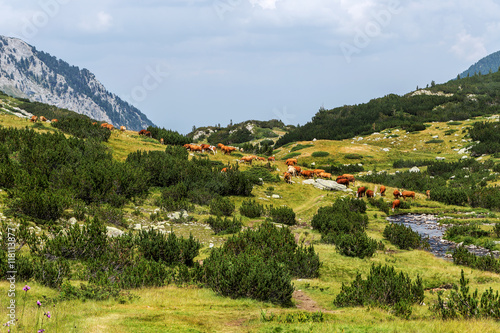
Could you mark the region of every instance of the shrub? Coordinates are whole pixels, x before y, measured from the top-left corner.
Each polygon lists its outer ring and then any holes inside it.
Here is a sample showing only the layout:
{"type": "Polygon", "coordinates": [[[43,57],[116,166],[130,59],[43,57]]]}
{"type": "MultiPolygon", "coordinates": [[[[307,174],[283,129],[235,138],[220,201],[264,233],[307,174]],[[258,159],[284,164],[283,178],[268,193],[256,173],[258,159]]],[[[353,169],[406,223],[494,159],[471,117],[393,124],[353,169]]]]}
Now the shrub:
{"type": "Polygon", "coordinates": [[[118,226],[125,226],[124,214],[122,209],[113,207],[109,204],[105,204],[97,207],[94,206],[91,210],[94,216],[99,218],[100,221],[103,221],[103,223],[112,224],[118,226]]]}
{"type": "Polygon", "coordinates": [[[391,207],[389,203],[384,201],[384,199],[382,198],[376,199],[372,198],[368,198],[368,201],[371,205],[376,207],[383,212],[388,215],[389,215],[391,207]]]}
{"type": "Polygon", "coordinates": [[[419,234],[411,229],[411,227],[407,227],[402,224],[392,223],[385,227],[383,234],[384,237],[390,241],[394,245],[398,246],[398,248],[406,250],[422,248],[424,246],[424,242],[419,234]]]}
{"type": "Polygon", "coordinates": [[[362,214],[366,211],[366,203],[362,200],[357,200],[353,198],[347,199],[337,199],[333,205],[329,207],[320,207],[317,212],[313,217],[311,223],[312,227],[324,234],[332,232],[336,234],[343,233],[354,233],[357,231],[364,231],[368,222],[367,216],[362,214]]]}
{"type": "Polygon", "coordinates": [[[312,144],[307,144],[305,145],[301,144],[297,144],[297,145],[291,148],[291,152],[295,152],[295,151],[307,148],[315,146],[312,144]]]}
{"type": "Polygon", "coordinates": [[[437,139],[431,139],[431,140],[424,142],[427,144],[432,144],[443,143],[444,141],[445,140],[437,139]]]}
{"type": "Polygon", "coordinates": [[[415,282],[412,282],[411,278],[403,272],[397,273],[393,266],[372,265],[369,274],[365,280],[362,279],[361,274],[358,273],[355,279],[350,286],[343,284],[341,291],[337,296],[334,302],[335,305],[341,307],[351,306],[374,305],[382,306],[386,305],[395,307],[400,313],[402,308],[407,315],[408,307],[403,305],[405,302],[409,304],[422,303],[424,298],[424,291],[422,281],[418,275],[415,282]]]}
{"type": "Polygon", "coordinates": [[[296,223],[296,215],[293,210],[292,208],[285,206],[275,208],[271,207],[269,212],[272,218],[273,222],[278,223],[282,223],[288,225],[295,225],[296,223]]]}
{"type": "Polygon", "coordinates": [[[465,278],[463,270],[461,270],[460,289],[455,283],[448,298],[443,298],[443,291],[439,291],[437,303],[432,306],[432,310],[438,312],[443,320],[450,319],[463,319],[468,320],[476,318],[484,318],[486,319],[491,318],[495,320],[500,320],[500,297],[497,290],[495,294],[491,287],[482,294],[480,299],[479,297],[477,288],[472,295],[469,292],[469,280],[465,278]]]}
{"type": "Polygon", "coordinates": [[[317,158],[326,157],[330,155],[330,153],[329,152],[321,151],[316,151],[314,152],[313,152],[311,156],[317,158]]]}
{"type": "Polygon", "coordinates": [[[464,236],[470,236],[476,238],[485,237],[489,236],[489,232],[479,228],[478,224],[472,224],[468,225],[455,225],[448,228],[445,233],[445,238],[451,240],[457,240],[457,237],[464,236]]]}
{"type": "Polygon", "coordinates": [[[362,259],[366,257],[370,257],[374,254],[378,247],[378,243],[374,240],[370,238],[363,232],[358,232],[354,233],[345,233],[336,235],[334,239],[335,245],[338,252],[343,255],[353,257],[357,257],[362,259]]]}
{"type": "Polygon", "coordinates": [[[293,152],[289,153],[282,158],[280,159],[285,160],[290,158],[294,158],[301,155],[301,153],[297,152],[293,152]]]}
{"type": "Polygon", "coordinates": [[[254,200],[244,200],[240,208],[240,214],[247,217],[252,218],[260,217],[263,213],[264,209],[263,205],[259,204],[254,200]]]}
{"type": "Polygon", "coordinates": [[[359,154],[351,153],[349,154],[345,154],[344,158],[345,157],[347,159],[363,159],[363,156],[359,154]]]}
{"type": "Polygon", "coordinates": [[[266,221],[255,230],[248,229],[229,238],[225,244],[220,248],[213,249],[208,259],[204,260],[202,279],[204,283],[214,290],[224,295],[235,298],[240,297],[248,297],[264,301],[268,301],[289,306],[293,289],[291,283],[291,277],[312,278],[318,277],[320,264],[319,257],[312,246],[305,248],[296,246],[294,236],[288,228],[278,228],[266,221]]]}
{"type": "Polygon", "coordinates": [[[489,271],[497,273],[500,273],[500,260],[495,259],[492,254],[485,256],[478,256],[468,251],[464,246],[459,246],[454,250],[453,255],[453,262],[457,265],[461,265],[470,267],[485,271],[489,271]]]}
{"type": "Polygon", "coordinates": [[[240,231],[242,227],[242,222],[240,217],[239,221],[235,216],[232,220],[227,217],[222,218],[220,215],[215,218],[211,217],[206,221],[210,226],[216,235],[229,234],[236,233],[240,231]]]}
{"type": "Polygon", "coordinates": [[[221,215],[228,216],[232,215],[235,209],[235,205],[231,201],[229,198],[221,197],[215,197],[210,203],[210,212],[211,214],[221,216],[221,215]]]}
{"type": "Polygon", "coordinates": [[[493,230],[494,233],[497,238],[500,238],[500,223],[495,223],[493,230]]]}
{"type": "Polygon", "coordinates": [[[173,232],[169,233],[167,238],[159,231],[152,229],[148,230],[141,230],[134,240],[145,259],[159,262],[163,262],[168,265],[178,265],[182,264],[192,266],[194,257],[198,256],[201,245],[190,233],[189,239],[178,238],[173,232]]]}

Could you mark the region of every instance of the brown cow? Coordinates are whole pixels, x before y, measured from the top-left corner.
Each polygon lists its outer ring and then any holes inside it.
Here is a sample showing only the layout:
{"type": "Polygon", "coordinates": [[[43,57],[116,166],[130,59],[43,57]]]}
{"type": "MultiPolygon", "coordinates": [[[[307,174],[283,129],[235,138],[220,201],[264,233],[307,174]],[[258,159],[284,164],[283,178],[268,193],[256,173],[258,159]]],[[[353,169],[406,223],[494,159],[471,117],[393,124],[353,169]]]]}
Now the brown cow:
{"type": "Polygon", "coordinates": [[[384,185],[381,185],[380,191],[380,195],[383,196],[385,196],[386,188],[384,185]]]}
{"type": "Polygon", "coordinates": [[[313,171],[316,176],[317,176],[321,173],[326,171],[322,169],[314,169],[313,171]]]}
{"type": "Polygon", "coordinates": [[[164,145],[164,139],[162,138],[160,138],[160,144],[163,145],[164,145]]]}
{"type": "Polygon", "coordinates": [[[202,151],[205,151],[210,149],[210,144],[201,144],[202,151]]]}
{"type": "Polygon", "coordinates": [[[314,176],[314,174],[313,170],[302,170],[300,174],[306,178],[310,178],[314,176]]]}
{"type": "Polygon", "coordinates": [[[366,190],[366,197],[369,198],[373,198],[375,194],[373,190],[366,190]]]}
{"type": "Polygon", "coordinates": [[[322,172],[318,174],[319,177],[327,179],[331,179],[331,175],[332,177],[331,173],[322,172]]]}
{"type": "Polygon", "coordinates": [[[114,128],[115,127],[111,124],[107,124],[106,128],[112,131],[114,128]]]}
{"type": "Polygon", "coordinates": [[[237,148],[228,146],[223,146],[222,149],[224,151],[224,155],[225,154],[231,155],[231,151],[232,152],[237,150],[237,148]]]}
{"type": "Polygon", "coordinates": [[[427,199],[430,200],[430,190],[426,190],[427,199]]]}
{"type": "Polygon", "coordinates": [[[411,191],[403,191],[401,194],[401,195],[405,201],[407,197],[409,197],[415,199],[415,192],[411,191]]]}
{"type": "Polygon", "coordinates": [[[367,189],[365,188],[367,187],[359,187],[356,193],[356,197],[362,197],[364,196],[367,189]]]}
{"type": "Polygon", "coordinates": [[[58,122],[58,119],[52,119],[51,122],[56,122],[54,123],[58,122]]]}
{"type": "Polygon", "coordinates": [[[244,162],[252,164],[252,162],[255,158],[255,156],[251,155],[247,156],[242,157],[239,161],[242,162],[244,162]]]}
{"type": "Polygon", "coordinates": [[[395,211],[393,210],[397,207],[399,207],[400,203],[400,201],[401,200],[397,199],[393,201],[392,208],[393,213],[395,211]]]}
{"type": "Polygon", "coordinates": [[[120,131],[124,132],[125,130],[126,132],[126,127],[124,126],[120,126],[120,131]]]}
{"type": "Polygon", "coordinates": [[[271,162],[275,162],[275,157],[273,156],[269,157],[268,156],[268,161],[271,162]]]}
{"type": "Polygon", "coordinates": [[[353,175],[349,174],[343,174],[342,177],[344,177],[348,179],[350,183],[354,183],[353,184],[355,183],[355,179],[353,175]]]}
{"type": "Polygon", "coordinates": [[[344,186],[349,187],[349,180],[347,178],[343,178],[337,177],[336,182],[339,184],[346,185],[344,186]]]}
{"type": "Polygon", "coordinates": [[[291,158],[292,159],[287,159],[285,163],[285,164],[289,166],[292,165],[296,165],[298,163],[297,159],[291,158]]]}
{"type": "Polygon", "coordinates": [[[107,128],[108,123],[107,125],[107,123],[103,123],[99,126],[101,126],[101,128],[107,128]]]}
{"type": "Polygon", "coordinates": [[[31,122],[36,122],[38,119],[38,117],[33,115],[30,119],[31,122]]]}
{"type": "Polygon", "coordinates": [[[147,130],[143,129],[139,131],[138,134],[141,135],[146,135],[147,130]]]}
{"type": "Polygon", "coordinates": [[[396,199],[401,196],[401,192],[400,191],[396,189],[397,190],[394,190],[393,194],[395,198],[396,199]]]}
{"type": "Polygon", "coordinates": [[[227,167],[226,167],[222,169],[221,172],[227,172],[228,171],[227,167]]]}
{"type": "Polygon", "coordinates": [[[46,120],[48,119],[43,116],[41,116],[40,119],[40,121],[44,122],[48,121],[46,120]]]}
{"type": "Polygon", "coordinates": [[[92,125],[94,125],[94,126],[98,124],[97,122],[93,122],[92,125]]]}
{"type": "Polygon", "coordinates": [[[265,163],[266,159],[263,157],[257,156],[256,159],[260,161],[264,161],[265,163]]]}
{"type": "Polygon", "coordinates": [[[298,174],[300,174],[302,170],[301,167],[297,166],[294,166],[295,169],[298,174]]]}
{"type": "Polygon", "coordinates": [[[285,182],[290,183],[291,183],[291,174],[287,172],[284,172],[284,176],[285,182]]]}

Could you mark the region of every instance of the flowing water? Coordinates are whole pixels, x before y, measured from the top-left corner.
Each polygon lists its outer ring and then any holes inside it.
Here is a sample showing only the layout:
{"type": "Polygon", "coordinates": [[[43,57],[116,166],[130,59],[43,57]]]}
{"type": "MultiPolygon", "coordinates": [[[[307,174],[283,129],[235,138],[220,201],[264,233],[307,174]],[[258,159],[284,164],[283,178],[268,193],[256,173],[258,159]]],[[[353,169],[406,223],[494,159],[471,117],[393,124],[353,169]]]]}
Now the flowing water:
{"type": "MultiPolygon", "coordinates": [[[[428,214],[404,214],[391,216],[386,218],[389,222],[401,224],[411,228],[414,231],[419,233],[422,237],[427,239],[430,246],[430,251],[437,257],[452,260],[451,252],[457,247],[457,243],[445,240],[443,236],[446,230],[446,225],[439,224],[439,220],[436,216],[428,214]]],[[[470,245],[466,248],[474,254],[482,256],[489,254],[490,251],[484,248],[473,246],[475,245],[470,245]]],[[[494,255],[498,257],[497,251],[493,251],[494,255]]]]}

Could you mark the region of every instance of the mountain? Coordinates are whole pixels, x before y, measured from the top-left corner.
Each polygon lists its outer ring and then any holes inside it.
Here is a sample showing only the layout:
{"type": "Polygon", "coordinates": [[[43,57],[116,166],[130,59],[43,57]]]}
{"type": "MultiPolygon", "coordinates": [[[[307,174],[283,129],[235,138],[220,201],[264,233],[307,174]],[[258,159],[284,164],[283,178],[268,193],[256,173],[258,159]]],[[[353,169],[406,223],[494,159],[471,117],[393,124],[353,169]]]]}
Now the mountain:
{"type": "Polygon", "coordinates": [[[500,51],[491,54],[483,58],[476,63],[471,66],[467,70],[460,74],[460,77],[463,78],[468,76],[472,76],[476,74],[485,74],[497,72],[500,66],[500,51]]]}
{"type": "Polygon", "coordinates": [[[0,36],[0,89],[10,95],[44,103],[71,110],[97,120],[108,122],[116,126],[125,126],[129,129],[134,130],[142,129],[154,124],[138,109],[124,101],[114,94],[107,91],[105,87],[96,79],[95,75],[86,69],[80,69],[35,48],[19,39],[0,36]]]}

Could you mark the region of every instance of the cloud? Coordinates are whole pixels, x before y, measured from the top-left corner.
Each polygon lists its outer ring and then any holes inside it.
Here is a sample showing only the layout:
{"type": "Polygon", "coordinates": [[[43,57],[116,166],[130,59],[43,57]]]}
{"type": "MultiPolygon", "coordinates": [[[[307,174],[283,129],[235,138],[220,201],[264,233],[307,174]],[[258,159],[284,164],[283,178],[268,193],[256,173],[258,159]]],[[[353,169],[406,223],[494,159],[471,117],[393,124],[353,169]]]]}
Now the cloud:
{"type": "Polygon", "coordinates": [[[456,35],[456,40],[455,44],[451,47],[451,51],[458,57],[465,60],[470,61],[476,61],[487,55],[488,53],[484,44],[483,38],[475,37],[464,31],[463,31],[456,35]]]}
{"type": "Polygon", "coordinates": [[[100,12],[89,15],[82,17],[79,26],[84,32],[91,33],[101,33],[109,31],[113,24],[113,17],[109,14],[101,10],[100,12]]]}
{"type": "Polygon", "coordinates": [[[252,5],[253,6],[258,5],[262,7],[264,9],[276,9],[276,2],[280,0],[249,0],[252,5]]]}

